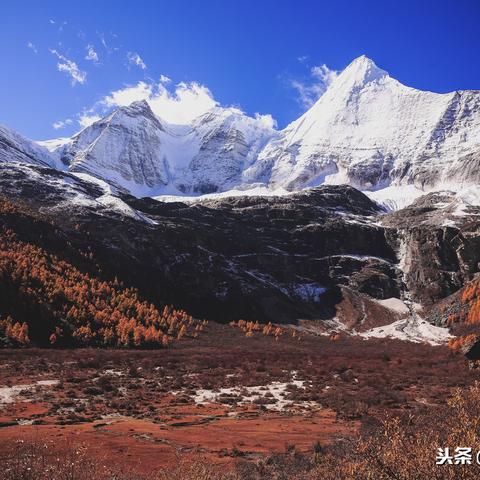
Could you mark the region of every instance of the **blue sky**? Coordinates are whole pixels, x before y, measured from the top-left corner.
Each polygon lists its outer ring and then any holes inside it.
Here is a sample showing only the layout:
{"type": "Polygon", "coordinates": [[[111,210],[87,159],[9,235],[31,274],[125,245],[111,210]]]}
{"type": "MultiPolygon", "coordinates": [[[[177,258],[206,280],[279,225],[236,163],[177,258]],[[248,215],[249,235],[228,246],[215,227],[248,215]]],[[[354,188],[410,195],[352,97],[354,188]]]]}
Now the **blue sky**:
{"type": "MultiPolygon", "coordinates": [[[[272,114],[281,128],[298,117],[319,94],[334,71],[342,69],[357,56],[365,54],[403,83],[417,88],[440,92],[462,89],[480,89],[480,2],[476,0],[399,1],[377,0],[296,1],[244,0],[237,2],[215,0],[122,2],[118,1],[8,1],[2,2],[2,27],[0,31],[0,50],[2,61],[0,80],[0,122],[33,139],[42,139],[68,135],[80,129],[79,120],[88,121],[112,107],[119,98],[110,94],[130,86],[156,95],[161,95],[167,109],[178,104],[179,97],[189,109],[189,101],[209,105],[208,88],[216,101],[223,105],[237,105],[249,114],[272,114]],[[185,82],[179,91],[174,85],[185,82]]],[[[169,113],[175,121],[176,112],[169,113]]]]}

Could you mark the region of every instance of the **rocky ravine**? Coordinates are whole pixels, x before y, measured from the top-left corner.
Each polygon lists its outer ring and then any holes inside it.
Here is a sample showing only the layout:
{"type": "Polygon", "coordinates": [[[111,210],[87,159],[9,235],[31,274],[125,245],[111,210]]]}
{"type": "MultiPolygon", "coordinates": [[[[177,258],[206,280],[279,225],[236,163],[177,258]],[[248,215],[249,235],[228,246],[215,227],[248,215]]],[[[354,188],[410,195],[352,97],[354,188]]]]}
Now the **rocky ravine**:
{"type": "Polygon", "coordinates": [[[433,303],[458,289],[480,269],[480,210],[470,206],[459,217],[458,210],[463,208],[451,193],[422,198],[409,208],[389,214],[356,189],[348,186],[324,186],[280,197],[237,197],[191,203],[164,203],[148,198],[140,199],[115,192],[108,184],[42,167],[3,163],[0,167],[0,192],[5,198],[28,206],[31,217],[0,219],[3,228],[12,228],[25,240],[43,247],[78,264],[79,252],[88,253],[91,268],[110,278],[117,276],[127,284],[136,286],[143,296],[156,302],[172,303],[198,316],[224,322],[240,318],[293,324],[302,319],[318,320],[321,324],[341,326],[359,331],[397,320],[399,313],[386,299],[411,297],[412,301],[426,305],[433,303]]]}

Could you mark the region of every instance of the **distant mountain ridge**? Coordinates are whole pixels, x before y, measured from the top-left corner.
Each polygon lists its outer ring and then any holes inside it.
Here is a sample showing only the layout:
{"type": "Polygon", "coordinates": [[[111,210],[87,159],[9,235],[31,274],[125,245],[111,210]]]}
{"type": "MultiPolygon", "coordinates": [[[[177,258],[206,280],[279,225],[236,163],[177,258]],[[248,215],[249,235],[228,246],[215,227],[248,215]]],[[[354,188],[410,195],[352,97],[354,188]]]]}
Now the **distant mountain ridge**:
{"type": "Polygon", "coordinates": [[[217,107],[196,119],[189,125],[171,125],[155,115],[146,101],[136,102],[126,107],[121,107],[70,138],[36,143],[25,139],[4,127],[0,128],[0,162],[15,161],[45,165],[61,170],[89,174],[137,197],[170,194],[196,195],[214,192],[227,192],[233,189],[248,190],[260,186],[268,190],[292,191],[323,184],[348,184],[365,191],[410,185],[422,190],[438,190],[480,184],[480,91],[460,91],[444,94],[421,91],[402,85],[364,55],[353,61],[333,82],[312,108],[280,132],[258,118],[249,117],[238,109],[217,107]]]}

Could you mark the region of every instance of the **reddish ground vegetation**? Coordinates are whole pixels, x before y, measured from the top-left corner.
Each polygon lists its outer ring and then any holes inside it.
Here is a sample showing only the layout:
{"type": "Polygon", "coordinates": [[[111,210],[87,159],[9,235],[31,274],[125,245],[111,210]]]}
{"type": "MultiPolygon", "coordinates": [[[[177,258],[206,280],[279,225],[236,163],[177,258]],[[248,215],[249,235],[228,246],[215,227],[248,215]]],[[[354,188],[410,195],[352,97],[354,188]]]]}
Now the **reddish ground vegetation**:
{"type": "Polygon", "coordinates": [[[431,479],[438,480],[477,479],[480,474],[480,466],[474,457],[480,450],[479,424],[480,412],[480,384],[477,382],[470,387],[456,390],[448,400],[447,405],[421,414],[417,417],[401,417],[389,418],[369,432],[364,432],[360,435],[326,444],[315,442],[307,450],[300,450],[293,444],[286,444],[283,451],[270,453],[251,462],[236,446],[228,455],[230,463],[226,465],[201,454],[192,454],[190,450],[178,455],[172,463],[155,466],[150,459],[157,458],[165,444],[144,433],[140,435],[135,428],[112,428],[108,437],[102,439],[97,431],[81,437],[77,432],[73,443],[66,430],[50,436],[34,437],[12,438],[2,447],[0,458],[4,480],[62,480],[66,478],[73,480],[285,480],[373,480],[406,480],[431,479]],[[469,446],[473,460],[459,464],[454,458],[457,446],[469,446]],[[435,463],[441,450],[452,453],[452,461],[441,465],[435,463]],[[142,440],[134,446],[124,440],[128,433],[142,440]],[[116,453],[104,448],[107,442],[116,453]]]}
{"type": "Polygon", "coordinates": [[[454,351],[459,352],[466,346],[473,344],[480,336],[480,278],[476,278],[467,284],[461,289],[432,307],[428,313],[428,320],[433,323],[443,325],[449,327],[451,332],[456,337],[449,341],[450,348],[454,351]]]}
{"type": "MultiPolygon", "coordinates": [[[[196,337],[206,325],[206,321],[196,321],[184,311],[168,306],[159,309],[154,305],[140,298],[137,289],[124,287],[117,279],[102,281],[90,274],[83,272],[68,262],[50,254],[42,248],[20,240],[12,229],[0,228],[0,338],[12,345],[27,345],[31,342],[38,345],[73,346],[90,346],[149,347],[168,346],[171,342],[186,336],[196,337]]],[[[12,213],[17,208],[4,201],[0,201],[0,213],[12,213]]]]}
{"type": "MultiPolygon", "coordinates": [[[[0,388],[12,388],[15,395],[12,402],[0,406],[0,449],[6,451],[15,439],[27,441],[33,437],[42,442],[58,441],[62,444],[75,441],[87,448],[91,461],[131,469],[143,478],[163,468],[170,472],[181,459],[192,463],[202,458],[202,465],[213,472],[218,464],[228,464],[230,471],[240,460],[248,474],[240,478],[275,478],[274,465],[289,474],[285,478],[294,478],[304,468],[313,469],[315,450],[333,453],[361,435],[365,440],[376,433],[386,415],[398,415],[407,422],[410,417],[419,421],[431,412],[440,411],[456,387],[466,388],[479,374],[469,369],[466,362],[447,348],[382,339],[366,340],[344,336],[333,342],[326,336],[315,337],[302,332],[302,342],[285,333],[277,343],[274,336],[257,333],[248,339],[241,329],[211,323],[198,339],[185,338],[168,349],[153,350],[57,349],[0,349],[0,388]],[[283,385],[280,402],[272,396],[271,387],[283,385]],[[264,477],[255,469],[264,464],[264,477]],[[254,399],[250,392],[256,388],[260,392],[254,399]],[[54,380],[59,383],[48,385],[37,384],[54,380]]],[[[188,478],[185,468],[178,475],[164,478],[188,478]]],[[[432,443],[431,452],[423,452],[434,457],[436,448],[432,443]]]]}

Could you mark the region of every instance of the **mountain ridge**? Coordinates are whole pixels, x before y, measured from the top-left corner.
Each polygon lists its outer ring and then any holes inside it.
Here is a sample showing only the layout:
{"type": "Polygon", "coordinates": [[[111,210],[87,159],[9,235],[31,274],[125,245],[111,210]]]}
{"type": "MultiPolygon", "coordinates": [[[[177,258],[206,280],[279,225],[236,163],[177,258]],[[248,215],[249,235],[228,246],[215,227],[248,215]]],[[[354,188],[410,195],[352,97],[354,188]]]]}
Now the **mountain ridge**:
{"type": "Polygon", "coordinates": [[[292,191],[323,184],[349,184],[363,191],[376,191],[391,187],[413,186],[420,191],[441,190],[480,183],[480,91],[458,91],[442,94],[422,91],[402,85],[364,55],[349,64],[334,80],[327,90],[307,112],[282,130],[277,130],[259,117],[250,117],[235,107],[215,107],[186,126],[170,125],[154,114],[145,100],[118,109],[69,138],[34,143],[6,129],[0,130],[0,161],[7,161],[15,144],[13,160],[44,164],[62,170],[89,174],[137,197],[169,195],[199,195],[238,189],[247,192],[260,187],[268,191],[292,191]]]}

